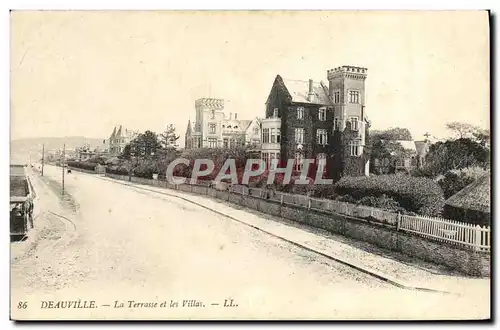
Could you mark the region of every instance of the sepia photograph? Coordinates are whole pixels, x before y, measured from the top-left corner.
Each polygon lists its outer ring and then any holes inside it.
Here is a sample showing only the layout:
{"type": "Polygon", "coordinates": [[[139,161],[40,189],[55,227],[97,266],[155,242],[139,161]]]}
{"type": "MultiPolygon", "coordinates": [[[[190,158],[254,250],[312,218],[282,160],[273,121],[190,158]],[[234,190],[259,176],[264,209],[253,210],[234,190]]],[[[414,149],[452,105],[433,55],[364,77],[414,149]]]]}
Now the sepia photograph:
{"type": "Polygon", "coordinates": [[[491,105],[490,12],[486,10],[377,10],[43,10],[10,10],[9,20],[10,180],[10,319],[14,321],[129,320],[330,320],[334,321],[459,320],[491,320],[491,105]]]}

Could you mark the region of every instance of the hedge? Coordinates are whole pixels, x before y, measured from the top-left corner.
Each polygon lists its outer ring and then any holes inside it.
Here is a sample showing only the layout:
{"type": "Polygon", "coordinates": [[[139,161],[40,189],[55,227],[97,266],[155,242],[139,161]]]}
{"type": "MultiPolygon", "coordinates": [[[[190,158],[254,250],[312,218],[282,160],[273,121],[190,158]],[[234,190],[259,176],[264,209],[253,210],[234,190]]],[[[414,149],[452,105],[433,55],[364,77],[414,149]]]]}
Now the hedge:
{"type": "Polygon", "coordinates": [[[118,175],[129,175],[129,171],[122,167],[107,167],[106,169],[106,173],[108,173],[118,175]]]}
{"type": "Polygon", "coordinates": [[[67,165],[73,167],[87,170],[94,171],[96,166],[99,164],[95,163],[83,162],[73,161],[69,161],[68,160],[67,165]]]}
{"type": "Polygon", "coordinates": [[[378,197],[370,196],[365,196],[355,203],[359,205],[364,205],[384,210],[390,212],[395,213],[399,213],[413,215],[417,215],[413,212],[411,212],[401,207],[397,201],[393,198],[383,195],[378,197]]]}
{"type": "Polygon", "coordinates": [[[358,200],[371,196],[376,197],[380,197],[384,195],[393,199],[402,207],[408,211],[423,215],[432,216],[439,216],[443,209],[445,200],[442,190],[438,184],[430,179],[421,177],[414,177],[406,175],[397,174],[393,175],[375,175],[367,177],[343,177],[340,181],[335,184],[335,190],[338,195],[349,195],[358,200]]]}

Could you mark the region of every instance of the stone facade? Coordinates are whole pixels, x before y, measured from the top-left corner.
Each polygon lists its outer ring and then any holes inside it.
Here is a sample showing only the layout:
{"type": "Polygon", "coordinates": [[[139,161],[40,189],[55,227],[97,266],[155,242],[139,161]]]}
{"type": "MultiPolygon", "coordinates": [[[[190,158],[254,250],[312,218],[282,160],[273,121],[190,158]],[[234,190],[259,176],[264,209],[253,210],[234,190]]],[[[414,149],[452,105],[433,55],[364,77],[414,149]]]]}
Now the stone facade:
{"type": "Polygon", "coordinates": [[[272,160],[278,158],[281,166],[285,165],[289,159],[295,159],[295,170],[301,170],[301,159],[315,159],[315,164],[309,167],[312,176],[318,166],[322,167],[328,178],[337,178],[344,174],[353,175],[368,175],[368,162],[363,152],[366,142],[366,131],[368,124],[365,109],[365,82],[367,74],[367,69],[350,66],[343,66],[332,70],[327,70],[328,85],[322,82],[291,80],[287,80],[278,75],[275,79],[267,100],[265,117],[262,121],[262,158],[270,165],[272,160]],[[350,172],[345,174],[346,164],[350,164],[350,172]],[[352,170],[353,164],[360,168],[352,170]],[[349,134],[345,134],[346,128],[350,129],[349,134]]]}
{"type": "Polygon", "coordinates": [[[195,101],[196,117],[196,121],[192,123],[188,121],[185,138],[185,149],[198,148],[230,148],[238,146],[249,146],[260,147],[261,125],[259,117],[252,120],[239,119],[237,113],[232,113],[226,114],[224,111],[224,99],[203,98],[195,101]]]}

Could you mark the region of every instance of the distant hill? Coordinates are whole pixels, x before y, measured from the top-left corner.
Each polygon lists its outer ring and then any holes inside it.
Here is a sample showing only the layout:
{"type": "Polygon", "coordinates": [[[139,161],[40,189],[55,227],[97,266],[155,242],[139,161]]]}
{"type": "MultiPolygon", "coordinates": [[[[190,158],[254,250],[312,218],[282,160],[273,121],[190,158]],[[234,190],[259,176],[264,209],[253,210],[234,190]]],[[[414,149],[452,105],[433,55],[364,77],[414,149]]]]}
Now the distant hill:
{"type": "Polygon", "coordinates": [[[18,139],[10,141],[10,153],[11,163],[29,163],[31,153],[31,162],[37,162],[41,159],[42,151],[42,145],[45,145],[45,152],[53,152],[59,149],[62,149],[65,143],[67,149],[73,149],[89,144],[92,149],[98,147],[103,148],[104,146],[103,142],[105,139],[88,138],[81,136],[73,136],[69,137],[51,137],[29,138],[18,139]]]}

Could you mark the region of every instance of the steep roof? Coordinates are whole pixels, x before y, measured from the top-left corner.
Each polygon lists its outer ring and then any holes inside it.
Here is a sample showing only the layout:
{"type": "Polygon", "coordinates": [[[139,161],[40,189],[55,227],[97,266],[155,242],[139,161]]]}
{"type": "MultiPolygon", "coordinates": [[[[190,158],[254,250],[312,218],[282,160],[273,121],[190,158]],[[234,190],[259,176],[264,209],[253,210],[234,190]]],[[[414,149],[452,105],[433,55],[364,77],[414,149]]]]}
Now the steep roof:
{"type": "Polygon", "coordinates": [[[458,208],[465,209],[469,209],[487,213],[491,213],[490,205],[491,195],[491,174],[489,173],[484,175],[458,192],[447,200],[446,199],[446,204],[458,208]]]}
{"type": "Polygon", "coordinates": [[[122,135],[122,125],[120,125],[118,130],[116,134],[117,137],[121,137],[122,135]]]}
{"type": "Polygon", "coordinates": [[[191,124],[190,120],[188,120],[187,128],[186,131],[186,135],[190,135],[192,131],[191,124]]]}
{"type": "Polygon", "coordinates": [[[257,125],[258,126],[260,127],[261,125],[261,119],[257,117],[254,118],[254,119],[250,121],[250,122],[246,128],[246,130],[248,130],[252,124],[253,123],[255,122],[257,125]]]}
{"type": "Polygon", "coordinates": [[[116,126],[115,126],[110,138],[112,139],[115,138],[116,134],[116,126]]]}
{"type": "Polygon", "coordinates": [[[236,129],[241,130],[246,130],[250,124],[251,124],[252,120],[237,120],[231,119],[233,120],[224,120],[223,123],[226,127],[231,126],[231,129],[234,129],[235,126],[239,127],[236,129]]]}
{"type": "Polygon", "coordinates": [[[416,151],[417,149],[417,154],[420,156],[426,156],[429,151],[429,143],[426,141],[415,141],[416,151]]]}
{"type": "Polygon", "coordinates": [[[241,120],[240,123],[240,127],[241,127],[245,130],[251,125],[252,121],[253,120],[241,120]]]}
{"type": "Polygon", "coordinates": [[[415,142],[413,141],[396,140],[396,142],[399,142],[402,146],[404,149],[409,150],[416,152],[417,152],[417,150],[415,142]]]}
{"type": "Polygon", "coordinates": [[[301,103],[317,104],[326,105],[331,105],[330,99],[328,95],[328,90],[322,82],[313,82],[312,89],[314,96],[310,102],[308,98],[309,90],[309,81],[287,79],[283,79],[284,84],[289,93],[292,98],[292,102],[301,103]]]}

